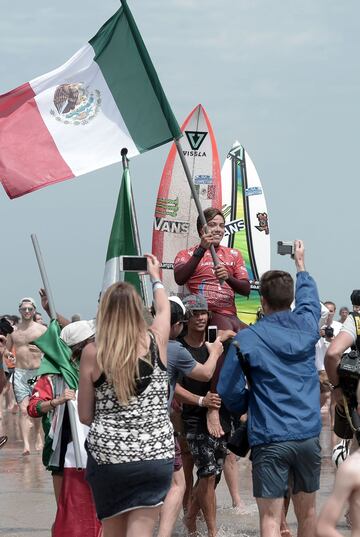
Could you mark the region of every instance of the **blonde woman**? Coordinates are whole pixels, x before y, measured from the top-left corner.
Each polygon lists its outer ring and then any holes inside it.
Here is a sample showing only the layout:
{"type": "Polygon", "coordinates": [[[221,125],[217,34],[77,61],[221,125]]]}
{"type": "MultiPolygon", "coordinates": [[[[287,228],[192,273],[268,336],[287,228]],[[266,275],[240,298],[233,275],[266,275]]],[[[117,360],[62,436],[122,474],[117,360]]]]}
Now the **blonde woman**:
{"type": "Polygon", "coordinates": [[[91,426],[87,441],[88,458],[87,478],[93,492],[98,516],[103,525],[104,537],[151,537],[160,509],[171,483],[173,468],[174,449],[172,428],[167,411],[167,392],[166,349],[170,326],[170,308],[168,299],[159,277],[159,263],[155,256],[148,255],[148,272],[151,276],[157,315],[149,330],[144,319],[142,302],[134,287],[126,282],[115,283],[106,291],[101,300],[97,318],[96,342],[87,346],[83,352],[80,369],[79,402],[79,415],[82,422],[91,426]]]}

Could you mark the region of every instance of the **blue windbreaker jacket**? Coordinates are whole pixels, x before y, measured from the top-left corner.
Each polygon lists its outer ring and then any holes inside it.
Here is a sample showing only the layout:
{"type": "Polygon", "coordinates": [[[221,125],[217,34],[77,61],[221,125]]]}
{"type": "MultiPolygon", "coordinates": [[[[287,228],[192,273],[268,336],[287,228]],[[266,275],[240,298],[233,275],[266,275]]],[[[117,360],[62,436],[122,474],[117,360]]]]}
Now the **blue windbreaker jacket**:
{"type": "Polygon", "coordinates": [[[290,440],[299,440],[317,436],[321,429],[319,382],[315,362],[315,345],[319,338],[320,303],[316,283],[307,272],[298,272],[296,282],[295,309],[278,312],[266,316],[255,324],[239,332],[234,339],[238,342],[241,352],[250,366],[251,386],[247,391],[244,374],[237,356],[234,344],[230,345],[220,376],[217,390],[223,401],[230,411],[242,413],[248,411],[248,433],[250,446],[290,440]]]}

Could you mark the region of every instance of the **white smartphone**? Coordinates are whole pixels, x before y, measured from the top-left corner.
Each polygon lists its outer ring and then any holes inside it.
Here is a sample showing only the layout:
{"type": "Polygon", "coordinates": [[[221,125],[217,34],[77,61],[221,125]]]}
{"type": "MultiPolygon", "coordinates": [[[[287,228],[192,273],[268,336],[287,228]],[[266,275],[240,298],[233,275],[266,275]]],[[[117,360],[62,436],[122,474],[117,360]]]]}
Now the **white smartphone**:
{"type": "Polygon", "coordinates": [[[147,257],[143,256],[120,256],[119,261],[121,271],[132,272],[147,272],[147,257]]]}
{"type": "Polygon", "coordinates": [[[208,327],[208,337],[207,339],[209,343],[212,343],[216,341],[218,329],[216,325],[211,325],[209,326],[208,327]]]}

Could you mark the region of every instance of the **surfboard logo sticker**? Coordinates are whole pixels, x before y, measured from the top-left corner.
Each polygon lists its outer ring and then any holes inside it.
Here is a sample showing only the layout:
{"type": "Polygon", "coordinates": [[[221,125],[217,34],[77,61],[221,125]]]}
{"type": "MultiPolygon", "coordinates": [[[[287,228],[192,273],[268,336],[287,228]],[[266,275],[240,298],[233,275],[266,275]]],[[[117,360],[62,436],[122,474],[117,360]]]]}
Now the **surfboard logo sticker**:
{"type": "Polygon", "coordinates": [[[194,184],[212,184],[212,176],[206,175],[196,175],[194,178],[194,184]]]}
{"type": "Polygon", "coordinates": [[[257,217],[259,225],[258,225],[254,227],[260,231],[260,232],[265,231],[265,235],[269,235],[269,231],[268,216],[266,212],[262,212],[264,213],[257,213],[257,217]]]}
{"type": "Polygon", "coordinates": [[[228,237],[228,236],[244,230],[245,230],[245,223],[243,218],[235,220],[225,224],[225,230],[224,237],[228,237]]]}
{"type": "Polygon", "coordinates": [[[246,188],[245,193],[246,196],[261,195],[263,194],[262,188],[258,187],[248,187],[250,188],[246,188]]]}
{"type": "Polygon", "coordinates": [[[187,234],[189,230],[189,222],[183,221],[167,220],[161,217],[155,217],[154,222],[154,230],[161,231],[167,233],[178,233],[176,234],[182,233],[187,234]]]}
{"type": "Polygon", "coordinates": [[[178,195],[175,199],[165,198],[157,198],[155,210],[155,216],[160,217],[168,216],[175,217],[177,216],[179,209],[179,200],[178,195]]]}
{"type": "Polygon", "coordinates": [[[227,156],[228,159],[233,159],[239,163],[241,163],[244,159],[244,148],[240,145],[235,147],[230,150],[227,156]]]}
{"type": "Polygon", "coordinates": [[[208,133],[207,132],[197,131],[185,131],[186,136],[192,150],[197,150],[200,148],[208,133]]]}

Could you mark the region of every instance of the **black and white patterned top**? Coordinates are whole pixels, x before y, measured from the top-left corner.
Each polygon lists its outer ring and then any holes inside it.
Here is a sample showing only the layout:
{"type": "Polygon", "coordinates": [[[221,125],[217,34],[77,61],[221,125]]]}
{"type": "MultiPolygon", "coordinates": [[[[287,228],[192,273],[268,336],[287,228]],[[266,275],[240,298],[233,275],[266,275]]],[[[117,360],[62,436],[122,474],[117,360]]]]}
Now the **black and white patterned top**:
{"type": "Polygon", "coordinates": [[[90,452],[98,464],[112,464],[146,460],[169,459],[174,458],[174,447],[173,430],[167,410],[168,380],[166,369],[160,361],[157,345],[153,334],[149,331],[151,338],[150,350],[151,358],[151,364],[140,358],[140,377],[137,381],[137,394],[131,398],[127,406],[120,404],[112,384],[107,381],[103,373],[95,384],[95,414],[87,439],[87,445],[90,452]]]}

